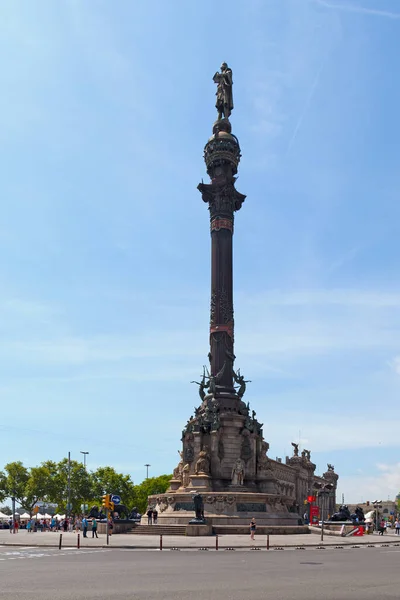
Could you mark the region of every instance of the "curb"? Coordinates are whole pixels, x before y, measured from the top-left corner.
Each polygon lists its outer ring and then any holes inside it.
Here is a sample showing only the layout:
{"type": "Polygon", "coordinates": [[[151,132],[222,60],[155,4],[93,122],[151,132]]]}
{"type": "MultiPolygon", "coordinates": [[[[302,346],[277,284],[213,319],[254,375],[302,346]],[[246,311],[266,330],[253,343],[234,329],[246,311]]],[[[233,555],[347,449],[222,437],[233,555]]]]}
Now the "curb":
{"type": "MultiPolygon", "coordinates": [[[[113,545],[81,546],[79,550],[93,549],[114,549],[155,550],[159,550],[159,544],[152,546],[124,545],[113,545]]],[[[270,550],[287,548],[299,550],[316,548],[335,549],[337,545],[333,544],[324,545],[320,543],[308,544],[301,548],[295,544],[287,544],[274,546],[270,545],[270,550]]],[[[53,548],[58,548],[58,544],[49,544],[43,545],[35,544],[13,543],[2,543],[0,547],[11,547],[38,548],[42,549],[53,548]]],[[[343,544],[342,548],[354,548],[371,547],[371,543],[369,539],[368,542],[358,542],[356,547],[354,544],[343,544]]],[[[399,542],[389,541],[382,545],[380,542],[373,544],[373,547],[383,547],[399,545],[399,542]]],[[[190,546],[179,546],[179,549],[186,550],[204,550],[204,547],[190,546]]],[[[236,545],[234,549],[245,549],[250,550],[255,547],[247,545],[236,545]]],[[[63,544],[63,548],[74,548],[78,549],[76,544],[63,544]]],[[[224,550],[232,548],[231,546],[220,546],[219,550],[224,550]]],[[[164,550],[170,550],[178,547],[164,547],[164,550]]],[[[210,546],[206,550],[215,550],[214,546],[210,546]]],[[[256,548],[264,548],[264,546],[257,545],[256,548]]]]}

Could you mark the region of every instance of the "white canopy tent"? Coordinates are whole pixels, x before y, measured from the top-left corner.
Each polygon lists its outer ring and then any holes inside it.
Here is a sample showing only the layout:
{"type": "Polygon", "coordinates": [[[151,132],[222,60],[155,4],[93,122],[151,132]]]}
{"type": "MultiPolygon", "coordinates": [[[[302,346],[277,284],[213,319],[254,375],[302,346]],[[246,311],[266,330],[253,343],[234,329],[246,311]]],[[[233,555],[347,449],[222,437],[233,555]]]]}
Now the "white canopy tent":
{"type": "Polygon", "coordinates": [[[10,516],[5,514],[1,512],[0,513],[0,520],[9,520],[11,517],[10,516]]]}
{"type": "Polygon", "coordinates": [[[20,519],[29,519],[31,518],[29,514],[26,512],[20,515],[20,519]]]}

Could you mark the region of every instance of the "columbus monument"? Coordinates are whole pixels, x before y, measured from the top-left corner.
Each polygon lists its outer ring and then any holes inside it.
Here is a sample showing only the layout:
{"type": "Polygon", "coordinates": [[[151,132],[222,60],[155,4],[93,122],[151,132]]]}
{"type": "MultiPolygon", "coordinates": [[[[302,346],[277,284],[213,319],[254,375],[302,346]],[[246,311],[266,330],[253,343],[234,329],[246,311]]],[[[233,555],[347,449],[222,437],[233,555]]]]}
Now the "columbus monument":
{"type": "Polygon", "coordinates": [[[235,213],[241,209],[246,197],[236,189],[235,185],[241,154],[238,138],[232,133],[230,118],[233,109],[232,70],[223,62],[219,72],[215,73],[217,119],[213,126],[212,135],[204,147],[204,159],[210,183],[200,183],[198,187],[203,201],[207,204],[210,217],[211,254],[210,344],[207,365],[203,366],[199,381],[191,382],[197,385],[200,403],[182,431],[182,448],[179,452],[180,459],[166,493],[149,497],[149,506],[157,507],[159,524],[187,524],[195,515],[194,498],[203,497],[205,521],[216,530],[222,526],[231,528],[247,526],[251,518],[255,517],[258,525],[298,525],[300,516],[304,511],[304,502],[316,487],[329,483],[332,490],[326,510],[334,512],[337,475],[331,468],[321,477],[315,477],[315,465],[308,450],[299,451],[298,445],[293,443],[293,456],[275,460],[268,457],[269,443],[264,439],[263,424],[259,422],[247,399],[246,388],[249,382],[237,367],[234,344],[233,273],[233,238],[235,213]]]}

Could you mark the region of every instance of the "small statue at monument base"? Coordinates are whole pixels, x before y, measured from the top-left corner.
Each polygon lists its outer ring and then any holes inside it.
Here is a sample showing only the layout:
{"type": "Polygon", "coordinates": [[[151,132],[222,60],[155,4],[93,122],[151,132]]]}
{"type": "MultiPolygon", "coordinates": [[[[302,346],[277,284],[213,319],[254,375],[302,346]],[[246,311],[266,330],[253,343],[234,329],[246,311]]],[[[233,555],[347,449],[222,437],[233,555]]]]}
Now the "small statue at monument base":
{"type": "Polygon", "coordinates": [[[200,525],[205,524],[204,511],[204,505],[203,498],[201,494],[197,493],[192,497],[194,505],[195,511],[195,518],[190,520],[188,524],[196,525],[200,525]]]}

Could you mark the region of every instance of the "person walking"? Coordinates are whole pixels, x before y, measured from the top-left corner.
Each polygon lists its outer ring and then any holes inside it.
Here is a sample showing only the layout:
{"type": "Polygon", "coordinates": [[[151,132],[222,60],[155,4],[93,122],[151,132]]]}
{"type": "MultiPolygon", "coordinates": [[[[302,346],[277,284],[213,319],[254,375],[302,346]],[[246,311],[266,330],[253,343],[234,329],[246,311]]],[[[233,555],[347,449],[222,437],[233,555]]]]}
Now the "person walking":
{"type": "Polygon", "coordinates": [[[148,525],[151,525],[152,523],[153,511],[150,507],[148,511],[147,510],[148,521],[148,525]]]}
{"type": "Polygon", "coordinates": [[[83,536],[85,539],[87,536],[88,525],[88,521],[85,515],[82,520],[83,536]]]}
{"type": "Polygon", "coordinates": [[[14,522],[15,533],[18,533],[19,527],[19,523],[17,519],[15,519],[14,522]]]}
{"type": "Polygon", "coordinates": [[[92,538],[96,537],[97,538],[98,538],[97,529],[97,522],[96,518],[93,518],[92,521],[92,538]]]}
{"type": "Polygon", "coordinates": [[[254,540],[254,537],[256,529],[256,522],[254,518],[253,517],[250,523],[250,534],[251,540],[254,540]]]}
{"type": "Polygon", "coordinates": [[[26,527],[28,533],[32,532],[31,531],[32,525],[30,518],[27,522],[26,527]]]}
{"type": "Polygon", "coordinates": [[[400,522],[398,517],[395,522],[395,533],[398,535],[400,535],[400,522]]]}
{"type": "Polygon", "coordinates": [[[383,535],[386,530],[386,524],[384,519],[383,518],[380,522],[379,529],[379,535],[383,535]]]}

